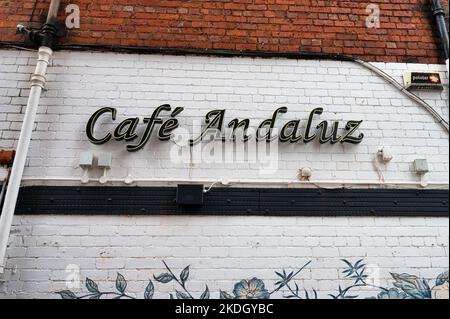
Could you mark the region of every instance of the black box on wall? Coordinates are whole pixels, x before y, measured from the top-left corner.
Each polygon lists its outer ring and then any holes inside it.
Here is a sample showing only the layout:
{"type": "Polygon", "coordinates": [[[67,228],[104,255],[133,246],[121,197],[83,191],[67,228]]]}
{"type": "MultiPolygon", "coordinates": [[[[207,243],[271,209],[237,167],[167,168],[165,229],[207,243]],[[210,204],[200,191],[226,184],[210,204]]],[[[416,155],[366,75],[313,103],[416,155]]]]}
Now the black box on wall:
{"type": "Polygon", "coordinates": [[[178,185],[177,190],[177,204],[180,206],[202,206],[204,201],[204,185],[178,185]]]}

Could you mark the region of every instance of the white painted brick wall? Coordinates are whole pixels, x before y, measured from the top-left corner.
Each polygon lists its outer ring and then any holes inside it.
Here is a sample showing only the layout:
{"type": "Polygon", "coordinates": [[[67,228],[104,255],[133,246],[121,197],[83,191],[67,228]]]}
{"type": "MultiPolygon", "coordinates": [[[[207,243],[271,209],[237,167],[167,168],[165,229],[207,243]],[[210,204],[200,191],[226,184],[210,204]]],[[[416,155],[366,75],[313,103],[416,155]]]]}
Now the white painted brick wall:
{"type": "MultiPolygon", "coordinates": [[[[309,261],[313,261],[297,279],[299,286],[309,290],[316,289],[321,298],[327,298],[329,293],[337,293],[339,285],[351,285],[351,280],[345,279],[342,273],[346,265],[339,259],[344,258],[354,262],[362,258],[380,274],[376,276],[381,286],[392,286],[391,273],[408,273],[433,280],[442,272],[448,270],[448,218],[343,218],[317,217],[312,218],[238,217],[176,217],[162,216],[146,217],[106,216],[100,217],[46,216],[22,217],[15,218],[9,250],[7,283],[0,285],[0,298],[20,297],[56,298],[54,292],[66,289],[66,266],[79,265],[82,279],[88,277],[96,281],[105,292],[112,289],[118,271],[129,280],[129,294],[141,298],[149,279],[164,272],[163,259],[178,273],[187,266],[191,264],[191,278],[187,285],[192,293],[199,296],[207,283],[214,298],[218,298],[220,290],[232,291],[235,284],[243,279],[260,278],[266,283],[268,289],[273,288],[276,278],[275,271],[298,269],[309,261]]],[[[167,298],[177,287],[173,285],[156,284],[156,298],[167,298]]],[[[362,296],[375,296],[379,290],[365,288],[357,292],[362,296]]],[[[87,291],[74,289],[81,294],[87,291]]]]}
{"type": "MultiPolygon", "coordinates": [[[[356,64],[344,62],[296,60],[117,54],[109,53],[57,52],[49,70],[49,81],[46,92],[42,98],[24,177],[80,177],[82,172],[78,165],[80,153],[86,150],[113,152],[113,164],[109,176],[123,180],[128,174],[145,179],[158,178],[205,179],[217,176],[228,179],[272,179],[295,180],[298,168],[309,167],[313,169],[313,180],[333,180],[378,181],[379,177],[373,166],[373,158],[379,146],[390,146],[394,160],[382,169],[386,181],[418,182],[419,178],[412,170],[412,162],[418,158],[427,158],[430,165],[429,182],[448,182],[448,135],[424,108],[417,105],[379,77],[356,64]],[[212,109],[226,108],[228,120],[247,117],[252,119],[252,126],[258,125],[261,120],[271,117],[273,111],[280,106],[289,107],[289,113],[279,120],[279,124],[292,119],[305,119],[313,108],[325,107],[323,119],[350,120],[364,120],[362,129],[366,137],[361,145],[319,145],[318,141],[310,144],[280,145],[279,169],[272,175],[258,176],[259,165],[218,164],[204,165],[175,164],[168,161],[172,143],[158,142],[154,136],[144,149],[134,154],[127,154],[124,143],[111,141],[107,145],[95,146],[89,143],[84,133],[87,120],[98,108],[109,106],[118,108],[118,121],[131,116],[149,116],[157,106],[166,103],[187,108],[179,117],[184,128],[195,119],[200,120],[212,109]]],[[[29,90],[29,80],[35,61],[35,53],[2,50],[0,54],[0,122],[1,132],[0,147],[7,148],[13,147],[17,141],[29,90]]],[[[418,94],[448,119],[448,78],[443,65],[428,65],[377,63],[376,65],[400,80],[405,70],[431,70],[441,72],[446,85],[444,92],[423,92],[418,94]]],[[[93,173],[94,177],[100,177],[100,171],[93,173]]]]}
{"type": "MultiPolygon", "coordinates": [[[[394,160],[383,169],[386,181],[410,182],[420,180],[411,170],[412,160],[427,157],[431,170],[427,180],[448,183],[448,135],[425,110],[396,91],[377,76],[355,64],[329,61],[301,61],[277,59],[194,57],[75,52],[57,52],[50,68],[48,87],[42,99],[24,177],[60,177],[79,178],[82,174],[78,164],[79,154],[86,150],[113,152],[113,166],[109,176],[123,179],[128,173],[141,178],[210,178],[214,176],[230,179],[295,179],[298,168],[312,166],[314,180],[379,180],[371,161],[379,146],[390,146],[394,160]],[[260,176],[251,164],[227,164],[175,165],[169,162],[169,143],[151,141],[143,151],[127,154],[124,144],[113,142],[100,147],[87,142],[84,132],[86,121],[95,110],[106,105],[118,108],[118,118],[149,115],[155,107],[164,103],[187,108],[180,118],[184,124],[203,116],[212,109],[227,108],[227,119],[248,117],[259,121],[269,117],[277,107],[288,106],[290,111],[284,120],[304,119],[313,108],[323,106],[326,110],[324,117],[341,120],[364,119],[365,142],[357,146],[284,145],[280,150],[280,167],[275,176],[260,176]]],[[[178,273],[187,265],[192,265],[189,289],[199,296],[207,283],[215,299],[220,290],[232,292],[234,284],[243,279],[261,278],[271,290],[276,280],[275,271],[298,269],[309,261],[313,261],[298,278],[297,283],[310,291],[314,288],[324,297],[351,283],[343,277],[343,258],[355,261],[361,258],[379,270],[380,285],[392,287],[390,272],[407,273],[431,279],[449,268],[448,218],[346,218],[202,217],[52,216],[21,217],[16,216],[8,252],[6,283],[0,283],[0,298],[29,297],[57,298],[54,292],[65,288],[66,267],[72,264],[80,266],[82,279],[89,276],[104,290],[112,290],[117,272],[121,272],[129,281],[129,293],[141,297],[149,278],[163,272],[163,259],[178,273]]],[[[29,80],[35,61],[35,53],[1,50],[0,58],[0,148],[13,148],[17,140],[29,90],[29,80]]],[[[378,63],[379,67],[400,80],[404,70],[438,70],[447,82],[444,92],[424,92],[419,94],[448,119],[448,81],[444,66],[378,63]]],[[[156,298],[167,298],[175,286],[156,284],[156,298]]],[[[363,289],[359,296],[375,296],[379,291],[363,289]]]]}

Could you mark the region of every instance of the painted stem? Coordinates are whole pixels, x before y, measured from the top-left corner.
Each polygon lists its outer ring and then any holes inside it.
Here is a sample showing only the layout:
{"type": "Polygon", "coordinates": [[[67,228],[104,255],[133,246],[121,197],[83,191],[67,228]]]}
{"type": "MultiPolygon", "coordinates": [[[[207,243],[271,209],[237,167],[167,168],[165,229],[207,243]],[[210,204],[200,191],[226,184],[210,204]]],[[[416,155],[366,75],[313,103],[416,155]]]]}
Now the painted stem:
{"type": "Polygon", "coordinates": [[[390,291],[388,289],[378,286],[370,284],[363,282],[362,284],[356,285],[356,284],[349,287],[342,291],[337,297],[345,297],[345,296],[351,289],[356,288],[367,287],[371,287],[379,289],[384,291],[386,292],[390,291]]]}
{"type": "MultiPolygon", "coordinates": [[[[270,295],[271,295],[277,292],[283,288],[285,285],[292,293],[292,290],[289,285],[290,280],[291,281],[298,275],[308,266],[313,262],[311,261],[307,262],[301,269],[294,274],[288,282],[287,281],[283,287],[283,285],[271,292],[270,295]]],[[[299,295],[293,294],[297,296],[299,295]]]]}
{"type": "Polygon", "coordinates": [[[175,280],[183,289],[188,295],[191,299],[195,299],[186,288],[184,284],[184,283],[181,282],[168,266],[164,260],[163,261],[163,262],[166,268],[175,280]]]}
{"type": "Polygon", "coordinates": [[[126,294],[119,294],[115,292],[100,292],[98,293],[94,293],[78,297],[76,298],[79,299],[84,299],[89,297],[100,296],[100,297],[104,295],[114,295],[119,297],[120,298],[122,297],[132,299],[137,299],[133,297],[126,294]]]}

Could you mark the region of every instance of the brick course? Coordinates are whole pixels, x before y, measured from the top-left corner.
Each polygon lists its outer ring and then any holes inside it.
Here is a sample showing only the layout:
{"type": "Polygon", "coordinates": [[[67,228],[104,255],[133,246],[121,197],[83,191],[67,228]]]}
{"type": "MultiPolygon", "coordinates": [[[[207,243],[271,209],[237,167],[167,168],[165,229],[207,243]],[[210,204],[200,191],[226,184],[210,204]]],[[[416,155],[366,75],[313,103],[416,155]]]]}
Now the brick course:
{"type": "MultiPolygon", "coordinates": [[[[154,1],[98,1],[76,0],[70,2],[79,5],[81,12],[81,29],[69,30],[67,36],[63,38],[62,44],[90,44],[124,46],[241,50],[284,52],[296,52],[303,51],[351,55],[371,61],[394,62],[441,63],[442,59],[438,35],[430,9],[428,0],[321,1],[301,0],[230,0],[208,1],[202,0],[182,1],[176,0],[154,1]],[[365,26],[368,15],[366,9],[369,4],[379,5],[381,10],[381,29],[370,29],[365,26]]],[[[21,22],[37,27],[44,21],[49,1],[4,1],[0,2],[0,42],[21,43],[25,40],[15,32],[15,26],[21,22]]],[[[444,0],[444,6],[448,9],[448,2],[444,0]]],[[[61,20],[65,19],[62,7],[61,20]]]]}

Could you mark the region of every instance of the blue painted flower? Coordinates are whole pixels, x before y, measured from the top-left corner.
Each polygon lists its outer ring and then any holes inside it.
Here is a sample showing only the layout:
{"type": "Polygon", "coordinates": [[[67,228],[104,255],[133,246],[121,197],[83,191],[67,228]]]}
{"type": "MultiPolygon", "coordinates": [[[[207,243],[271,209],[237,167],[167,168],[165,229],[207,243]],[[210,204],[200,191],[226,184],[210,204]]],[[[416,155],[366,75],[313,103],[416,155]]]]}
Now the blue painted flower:
{"type": "Polygon", "coordinates": [[[449,290],[450,286],[449,281],[449,271],[447,271],[441,274],[440,274],[436,280],[436,284],[434,288],[432,290],[432,298],[435,299],[443,299],[448,300],[449,298],[449,290]]]}
{"type": "Polygon", "coordinates": [[[235,285],[233,293],[234,293],[236,299],[270,299],[270,293],[265,289],[265,285],[263,281],[256,278],[254,278],[249,281],[247,280],[243,280],[235,285]]]}
{"type": "Polygon", "coordinates": [[[439,299],[448,300],[450,295],[449,292],[449,287],[450,289],[449,282],[447,282],[442,285],[438,286],[435,286],[432,290],[432,298],[435,299],[439,299]]]}
{"type": "Polygon", "coordinates": [[[426,279],[422,279],[416,276],[404,273],[405,274],[399,274],[391,273],[391,274],[395,281],[394,286],[399,289],[400,289],[408,295],[408,297],[415,299],[430,299],[432,296],[430,287],[426,279]]]}
{"type": "Polygon", "coordinates": [[[378,299],[384,299],[382,300],[391,299],[409,299],[408,295],[404,292],[399,291],[398,289],[393,288],[388,291],[384,291],[379,294],[377,298],[378,299]]]}

